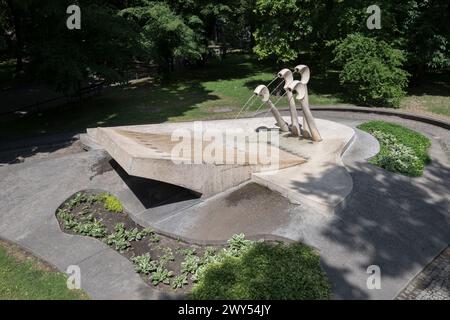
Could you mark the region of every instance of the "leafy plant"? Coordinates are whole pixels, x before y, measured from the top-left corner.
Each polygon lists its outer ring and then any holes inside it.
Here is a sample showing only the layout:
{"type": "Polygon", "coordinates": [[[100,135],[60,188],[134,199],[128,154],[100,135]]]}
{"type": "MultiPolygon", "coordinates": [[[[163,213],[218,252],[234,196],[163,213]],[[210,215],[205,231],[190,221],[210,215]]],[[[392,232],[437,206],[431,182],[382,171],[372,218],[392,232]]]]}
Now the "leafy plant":
{"type": "Polygon", "coordinates": [[[210,247],[206,248],[203,257],[197,263],[197,267],[194,266],[194,261],[185,261],[185,270],[192,274],[191,279],[193,282],[197,282],[207,268],[214,264],[218,264],[231,257],[236,258],[240,257],[246,253],[250,249],[254,246],[255,242],[250,240],[245,239],[245,234],[234,234],[227,242],[227,247],[217,252],[214,248],[210,247]]]}
{"type": "Polygon", "coordinates": [[[407,128],[394,124],[389,123],[382,121],[371,121],[357,127],[372,134],[380,142],[380,152],[369,161],[374,164],[389,171],[410,176],[418,176],[422,175],[425,164],[430,161],[427,151],[430,145],[429,139],[422,135],[407,128]]]}
{"type": "Polygon", "coordinates": [[[105,240],[106,243],[111,246],[114,246],[116,250],[122,252],[128,249],[131,245],[130,241],[128,241],[125,227],[123,223],[119,223],[115,225],[115,232],[109,235],[108,236],[105,240]]]}
{"type": "Polygon", "coordinates": [[[88,200],[88,196],[84,193],[80,193],[82,192],[78,193],[73,197],[66,203],[66,208],[70,210],[71,210],[76,206],[82,203],[84,203],[88,200]]]}
{"type": "Polygon", "coordinates": [[[178,249],[178,252],[184,255],[185,256],[196,255],[196,249],[191,247],[192,248],[182,248],[178,249]]]}
{"type": "Polygon", "coordinates": [[[222,262],[209,264],[199,277],[198,281],[194,286],[189,298],[198,299],[279,299],[285,300],[290,299],[306,300],[317,299],[328,299],[330,295],[330,286],[325,273],[321,268],[319,256],[307,246],[299,244],[291,244],[287,245],[280,243],[276,244],[264,242],[256,242],[239,257],[228,256],[224,258],[222,262]]]}
{"type": "Polygon", "coordinates": [[[116,197],[108,193],[101,193],[90,197],[88,200],[91,203],[98,202],[102,202],[104,206],[105,209],[111,212],[117,213],[121,213],[124,211],[121,203],[119,199],[116,197]]]}
{"type": "Polygon", "coordinates": [[[65,229],[70,230],[74,228],[78,225],[78,222],[76,220],[72,219],[73,220],[68,220],[64,221],[64,225],[63,223],[65,229]]]}
{"type": "Polygon", "coordinates": [[[139,273],[148,274],[153,271],[154,271],[158,268],[158,264],[156,261],[152,260],[151,261],[151,257],[149,253],[148,253],[132,258],[132,262],[134,263],[135,271],[139,273]]]}
{"type": "Polygon", "coordinates": [[[75,219],[75,217],[66,209],[59,209],[57,213],[57,217],[63,221],[63,225],[64,229],[69,230],[74,228],[78,223],[75,219]]]}
{"type": "Polygon", "coordinates": [[[201,262],[203,264],[207,264],[215,261],[217,256],[216,249],[212,247],[207,247],[204,252],[201,262]]]}
{"type": "Polygon", "coordinates": [[[388,147],[388,152],[379,157],[378,164],[383,168],[387,170],[392,172],[405,173],[410,172],[414,175],[420,175],[423,169],[423,166],[418,157],[414,153],[412,149],[404,145],[400,144],[395,144],[388,147]]]}
{"type": "Polygon", "coordinates": [[[184,260],[181,264],[181,272],[184,274],[192,274],[196,273],[200,263],[200,258],[196,256],[191,255],[187,255],[184,260]]]}
{"type": "Polygon", "coordinates": [[[182,274],[177,276],[172,280],[172,288],[175,289],[182,288],[187,285],[189,284],[188,279],[186,274],[182,274]]]}
{"type": "Polygon", "coordinates": [[[166,265],[169,261],[173,261],[175,260],[175,256],[174,256],[171,248],[167,247],[166,247],[162,250],[164,253],[165,254],[161,256],[159,260],[160,261],[160,265],[162,266],[166,265]]]}
{"type": "Polygon", "coordinates": [[[124,211],[123,207],[121,203],[115,196],[108,194],[106,194],[103,199],[105,209],[111,212],[117,213],[121,213],[124,211]]]}
{"type": "Polygon", "coordinates": [[[126,250],[131,246],[131,242],[135,241],[139,241],[143,239],[152,231],[149,229],[144,229],[141,231],[138,230],[138,228],[134,228],[131,230],[127,230],[122,222],[115,225],[115,232],[109,235],[105,240],[108,245],[113,246],[118,250],[122,252],[126,250]]]}
{"type": "Polygon", "coordinates": [[[149,228],[145,228],[142,230],[142,234],[145,236],[149,236],[155,233],[153,229],[149,228]]]}
{"type": "Polygon", "coordinates": [[[107,234],[107,230],[105,226],[98,220],[94,218],[90,219],[86,219],[86,221],[80,222],[73,226],[72,230],[77,233],[84,235],[89,236],[96,238],[103,238],[107,234]]]}
{"type": "Polygon", "coordinates": [[[171,271],[169,271],[165,268],[161,266],[158,266],[156,270],[151,274],[151,281],[154,286],[158,285],[159,283],[168,284],[166,285],[170,284],[170,278],[173,277],[173,272],[171,271]]]}
{"type": "Polygon", "coordinates": [[[131,244],[130,242],[123,238],[118,238],[113,240],[112,245],[114,245],[115,249],[119,251],[119,252],[123,252],[128,250],[130,248],[131,244]]]}
{"type": "Polygon", "coordinates": [[[253,245],[254,242],[249,240],[245,239],[245,235],[241,233],[242,234],[237,234],[232,236],[232,238],[227,241],[228,247],[229,248],[225,249],[226,254],[233,256],[239,256],[253,245]]]}
{"type": "Polygon", "coordinates": [[[141,232],[136,228],[135,228],[131,230],[126,230],[125,233],[125,237],[126,237],[128,241],[137,241],[142,240],[145,236],[143,232],[141,232]]]}
{"type": "Polygon", "coordinates": [[[423,166],[419,158],[414,153],[413,149],[402,144],[396,139],[394,135],[376,130],[371,133],[385,147],[375,159],[375,163],[381,167],[391,172],[406,173],[410,172],[415,174],[423,170],[423,166]]]}
{"type": "Polygon", "coordinates": [[[150,243],[158,243],[160,241],[160,237],[157,235],[153,233],[149,235],[148,238],[150,243]]]}

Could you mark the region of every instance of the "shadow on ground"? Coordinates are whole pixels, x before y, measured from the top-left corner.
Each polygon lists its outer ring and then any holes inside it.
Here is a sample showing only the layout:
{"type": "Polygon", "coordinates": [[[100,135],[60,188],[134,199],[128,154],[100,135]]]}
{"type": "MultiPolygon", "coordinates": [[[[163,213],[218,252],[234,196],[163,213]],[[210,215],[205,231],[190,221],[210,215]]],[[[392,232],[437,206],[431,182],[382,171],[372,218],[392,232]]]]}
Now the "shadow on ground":
{"type": "Polygon", "coordinates": [[[167,183],[155,180],[132,176],[128,175],[122,167],[114,160],[110,160],[106,165],[112,167],[133,193],[136,196],[146,209],[183,201],[199,198],[201,195],[194,192],[194,191],[181,187],[167,183]]]}
{"type": "MultiPolygon", "coordinates": [[[[324,237],[351,252],[364,252],[365,260],[360,262],[359,268],[364,273],[371,264],[381,267],[382,279],[389,279],[406,277],[418,266],[423,267],[428,263],[444,248],[450,243],[450,205],[448,196],[450,189],[450,169],[439,161],[435,160],[427,166],[424,176],[420,178],[411,178],[391,173],[364,162],[357,162],[347,165],[354,184],[352,195],[344,207],[336,210],[335,215],[322,231],[324,237]]],[[[333,280],[337,297],[364,299],[368,297],[367,293],[357,288],[345,279],[346,271],[345,266],[337,268],[324,262],[324,267],[333,280]]],[[[306,191],[311,183],[319,183],[312,176],[308,182],[294,184],[298,189],[306,191]]],[[[324,196],[334,196],[332,193],[324,196]]]]}
{"type": "Polygon", "coordinates": [[[164,122],[171,118],[182,116],[189,112],[195,111],[200,103],[223,99],[210,91],[202,84],[209,81],[219,82],[223,80],[241,79],[255,75],[268,68],[264,65],[259,63],[251,56],[231,55],[223,61],[215,60],[210,61],[206,67],[190,70],[182,69],[174,73],[171,80],[160,84],[154,83],[151,79],[121,87],[113,87],[105,89],[101,96],[90,98],[47,110],[36,114],[26,115],[16,120],[2,121],[0,128],[0,134],[5,137],[13,137],[53,132],[82,131],[88,127],[128,125],[129,124],[144,124],[164,122]]]}
{"type": "Polygon", "coordinates": [[[408,94],[421,96],[421,95],[444,96],[450,96],[450,71],[442,72],[428,73],[422,78],[413,80],[408,90],[408,94]]]}

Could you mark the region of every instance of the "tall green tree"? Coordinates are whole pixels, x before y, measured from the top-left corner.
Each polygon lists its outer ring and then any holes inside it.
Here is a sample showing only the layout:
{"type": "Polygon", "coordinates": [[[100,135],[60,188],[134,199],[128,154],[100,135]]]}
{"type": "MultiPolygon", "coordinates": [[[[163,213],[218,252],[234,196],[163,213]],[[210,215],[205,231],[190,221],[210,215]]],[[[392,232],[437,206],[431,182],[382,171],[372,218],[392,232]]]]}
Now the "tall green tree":
{"type": "Polygon", "coordinates": [[[335,46],[326,46],[330,43],[336,45],[352,33],[358,33],[390,44],[395,48],[403,50],[407,56],[406,66],[421,73],[428,69],[445,68],[450,67],[450,26],[448,22],[450,18],[450,2],[446,0],[379,0],[375,3],[381,8],[381,30],[369,30],[366,26],[366,22],[369,15],[366,10],[374,1],[366,0],[256,0],[257,26],[255,34],[256,44],[254,50],[262,58],[272,57],[283,62],[295,60],[300,53],[307,51],[314,55],[326,58],[331,61],[333,57],[327,56],[335,46]]]}
{"type": "MultiPolygon", "coordinates": [[[[200,59],[202,55],[202,48],[198,41],[193,30],[187,24],[183,17],[175,13],[166,3],[160,2],[149,2],[145,1],[143,6],[128,8],[121,11],[122,16],[135,23],[135,28],[138,32],[138,38],[142,50],[141,56],[149,60],[156,61],[159,66],[162,73],[166,74],[173,69],[175,59],[200,59]]],[[[196,22],[191,18],[189,22],[193,24],[196,22]]],[[[202,22],[198,21],[199,25],[202,22]]]]}
{"type": "Polygon", "coordinates": [[[252,46],[253,39],[252,35],[255,25],[254,19],[255,19],[254,11],[256,0],[165,0],[176,12],[184,17],[196,16],[201,21],[206,44],[219,44],[225,47],[229,46],[237,48],[243,48],[252,46]]]}
{"type": "Polygon", "coordinates": [[[118,9],[110,4],[105,0],[80,0],[76,2],[81,7],[81,30],[69,30],[66,25],[67,16],[66,9],[74,1],[64,0],[8,0],[1,3],[3,7],[7,9],[5,17],[2,22],[2,29],[6,31],[14,48],[18,72],[23,69],[35,79],[45,80],[54,85],[60,91],[67,93],[76,93],[89,78],[97,77],[110,81],[119,81],[132,60],[135,52],[136,45],[130,24],[118,14],[118,9]]]}

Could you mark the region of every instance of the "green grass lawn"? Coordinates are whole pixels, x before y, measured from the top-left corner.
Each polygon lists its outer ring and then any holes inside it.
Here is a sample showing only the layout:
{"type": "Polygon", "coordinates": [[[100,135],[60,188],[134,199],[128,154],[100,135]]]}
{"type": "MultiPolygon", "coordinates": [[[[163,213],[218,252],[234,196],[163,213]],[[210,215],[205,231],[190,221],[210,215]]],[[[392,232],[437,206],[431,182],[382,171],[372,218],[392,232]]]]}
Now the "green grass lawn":
{"type": "Polygon", "coordinates": [[[423,79],[421,83],[417,84],[410,89],[407,96],[402,101],[400,107],[406,111],[440,116],[450,120],[450,72],[442,73],[427,74],[423,79]]]}
{"type": "Polygon", "coordinates": [[[380,153],[368,161],[389,171],[403,174],[409,176],[422,176],[425,165],[430,162],[430,158],[428,154],[428,150],[431,145],[430,140],[423,135],[410,129],[404,127],[400,125],[382,121],[369,121],[358,126],[359,129],[370,133],[376,137],[380,143],[380,153]]]}
{"type": "MultiPolygon", "coordinates": [[[[12,121],[2,122],[0,128],[0,135],[6,138],[58,132],[81,131],[89,127],[158,123],[168,121],[177,121],[226,118],[234,117],[251,95],[256,85],[269,83],[275,76],[281,67],[258,61],[253,55],[231,54],[224,60],[211,59],[205,67],[191,70],[187,69],[174,72],[169,80],[162,84],[155,84],[150,78],[124,86],[109,87],[99,96],[74,102],[70,104],[12,121]]],[[[402,101],[401,108],[408,111],[437,114],[444,117],[450,117],[450,87],[447,74],[430,75],[418,86],[414,87],[402,101]]],[[[337,72],[332,70],[317,70],[313,67],[309,85],[310,101],[311,105],[338,105],[346,102],[341,93],[337,72]]],[[[254,99],[247,111],[241,115],[252,115],[261,105],[259,99],[254,99]]],[[[0,75],[4,78],[7,73],[11,71],[11,63],[6,63],[0,66],[0,75]]],[[[287,99],[281,99],[277,107],[287,107],[287,99]]],[[[278,79],[269,88],[274,89],[278,83],[278,79]]],[[[264,111],[266,107],[264,106],[259,110],[264,111]]],[[[273,102],[279,98],[273,97],[273,102]]]]}
{"type": "Polygon", "coordinates": [[[190,294],[192,299],[223,299],[266,300],[270,299],[295,300],[306,300],[329,299],[331,294],[330,287],[326,276],[319,263],[319,256],[308,247],[301,244],[292,244],[288,245],[260,242],[255,244],[245,253],[239,257],[228,256],[222,262],[209,265],[190,294]]]}
{"type": "MultiPolygon", "coordinates": [[[[30,135],[41,133],[76,131],[90,127],[153,123],[199,119],[211,119],[233,117],[252,94],[255,87],[259,84],[267,84],[273,79],[278,71],[278,66],[263,64],[250,55],[229,55],[225,60],[212,60],[203,68],[176,72],[171,76],[172,80],[162,85],[153,84],[151,80],[143,81],[123,87],[111,87],[105,90],[100,96],[73,103],[69,105],[19,119],[15,121],[2,123],[0,127],[0,135],[7,137],[30,135]]],[[[322,77],[311,78],[310,104],[335,104],[340,102],[328,88],[332,88],[322,82],[322,77]]],[[[256,98],[251,106],[249,113],[256,110],[260,105],[260,101],[256,98]]],[[[287,106],[287,101],[283,100],[278,106],[287,106]]],[[[277,80],[271,87],[271,90],[278,84],[277,80]]]]}
{"type": "Polygon", "coordinates": [[[66,285],[66,275],[56,272],[37,259],[20,249],[12,245],[0,242],[0,300],[69,300],[88,299],[87,295],[78,290],[69,290],[66,285]]]}
{"type": "Polygon", "coordinates": [[[401,104],[401,108],[405,110],[405,111],[409,111],[428,114],[432,114],[445,117],[448,120],[450,120],[450,96],[434,95],[411,95],[404,98],[401,104]]]}

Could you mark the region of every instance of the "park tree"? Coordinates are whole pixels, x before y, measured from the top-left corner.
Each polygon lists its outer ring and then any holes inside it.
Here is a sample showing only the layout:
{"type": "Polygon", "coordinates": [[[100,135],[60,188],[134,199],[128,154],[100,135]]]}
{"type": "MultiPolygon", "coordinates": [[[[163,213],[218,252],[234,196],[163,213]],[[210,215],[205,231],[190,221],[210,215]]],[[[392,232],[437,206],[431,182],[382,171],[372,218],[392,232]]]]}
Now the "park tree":
{"type": "Polygon", "coordinates": [[[450,68],[450,26],[448,22],[450,19],[450,2],[445,0],[432,0],[428,1],[414,1],[411,5],[411,12],[405,22],[402,34],[403,41],[402,48],[408,53],[408,63],[412,71],[417,78],[420,78],[426,70],[433,70],[446,69],[450,68]]]}
{"type": "Polygon", "coordinates": [[[166,0],[169,5],[175,10],[177,14],[187,17],[196,16],[202,23],[202,29],[201,31],[204,36],[205,44],[213,44],[220,45],[225,48],[228,46],[234,48],[251,48],[253,45],[253,39],[252,34],[255,27],[255,16],[254,11],[256,0],[187,0],[166,0]]]}
{"type": "Polygon", "coordinates": [[[195,21],[193,16],[187,23],[182,16],[178,15],[164,2],[152,2],[144,1],[142,6],[127,8],[121,11],[119,14],[135,24],[135,29],[138,33],[137,36],[141,50],[140,56],[150,61],[155,61],[158,65],[161,74],[166,75],[174,69],[174,63],[176,59],[201,59],[203,51],[193,30],[188,26],[188,22],[192,24],[198,23],[201,24],[201,21],[195,21]]]}
{"type": "Polygon", "coordinates": [[[38,1],[28,0],[3,0],[1,4],[6,13],[1,21],[3,33],[7,34],[14,50],[17,71],[24,69],[31,77],[40,81],[46,81],[54,85],[59,91],[70,94],[77,92],[88,79],[94,77],[113,82],[121,80],[123,75],[133,58],[135,46],[132,30],[128,22],[118,15],[118,9],[108,4],[108,1],[98,0],[91,1],[85,0],[77,1],[82,13],[80,30],[68,30],[66,23],[68,16],[66,12],[67,8],[74,1],[62,0],[42,0],[38,1]]]}
{"type": "Polygon", "coordinates": [[[256,44],[253,51],[262,59],[273,58],[278,62],[294,61],[302,51],[306,50],[311,44],[305,42],[312,35],[312,24],[311,11],[315,4],[307,0],[302,1],[292,0],[276,1],[278,0],[256,0],[257,26],[254,35],[256,44]]]}
{"type": "Polygon", "coordinates": [[[147,0],[80,0],[74,2],[81,7],[82,17],[82,26],[80,30],[69,30],[66,26],[66,8],[75,1],[66,0],[0,0],[0,54],[4,59],[14,58],[16,62],[16,73],[25,73],[35,79],[46,80],[56,85],[59,90],[69,93],[76,92],[85,81],[95,78],[113,82],[123,79],[127,69],[137,60],[152,62],[158,65],[161,74],[169,73],[177,62],[191,65],[205,62],[209,45],[214,44],[226,48],[252,48],[261,59],[270,59],[284,64],[306,56],[322,68],[336,67],[332,64],[336,47],[352,34],[359,34],[377,41],[383,41],[393,48],[403,51],[406,58],[401,67],[417,78],[430,70],[444,70],[450,66],[450,28],[447,22],[450,18],[450,3],[446,0],[380,0],[376,3],[381,9],[381,29],[369,30],[365,24],[368,17],[367,8],[374,3],[369,0],[162,0],[152,2],[147,0]]]}
{"type": "Polygon", "coordinates": [[[27,33],[27,23],[26,18],[28,15],[32,4],[32,0],[25,0],[21,1],[13,0],[0,0],[0,6],[1,10],[0,19],[4,47],[7,43],[9,48],[12,52],[16,60],[16,72],[19,73],[23,71],[24,49],[26,40],[25,36],[27,33]]]}
{"type": "Polygon", "coordinates": [[[377,4],[381,10],[381,29],[367,29],[366,22],[368,17],[367,8],[374,3],[369,0],[322,0],[318,1],[304,0],[256,0],[257,27],[255,34],[256,44],[254,49],[259,58],[267,58],[271,57],[283,62],[295,60],[303,52],[308,51],[313,55],[321,57],[330,64],[332,49],[350,34],[357,33],[388,43],[393,47],[405,51],[406,57],[405,68],[422,73],[426,70],[449,68],[450,40],[450,27],[447,22],[450,18],[450,3],[445,0],[401,0],[397,1],[379,0],[377,4]]]}
{"type": "Polygon", "coordinates": [[[255,33],[256,44],[253,51],[262,59],[271,58],[278,62],[296,62],[300,56],[310,62],[314,61],[317,69],[338,69],[340,81],[349,99],[357,103],[369,105],[398,106],[400,100],[404,95],[409,81],[418,82],[426,72],[449,69],[450,63],[450,28],[447,22],[450,18],[450,3],[445,0],[401,0],[397,1],[383,0],[376,1],[380,11],[380,28],[367,28],[367,21],[371,14],[368,9],[374,2],[367,0],[322,0],[318,1],[304,0],[256,0],[257,27],[255,33]]]}

